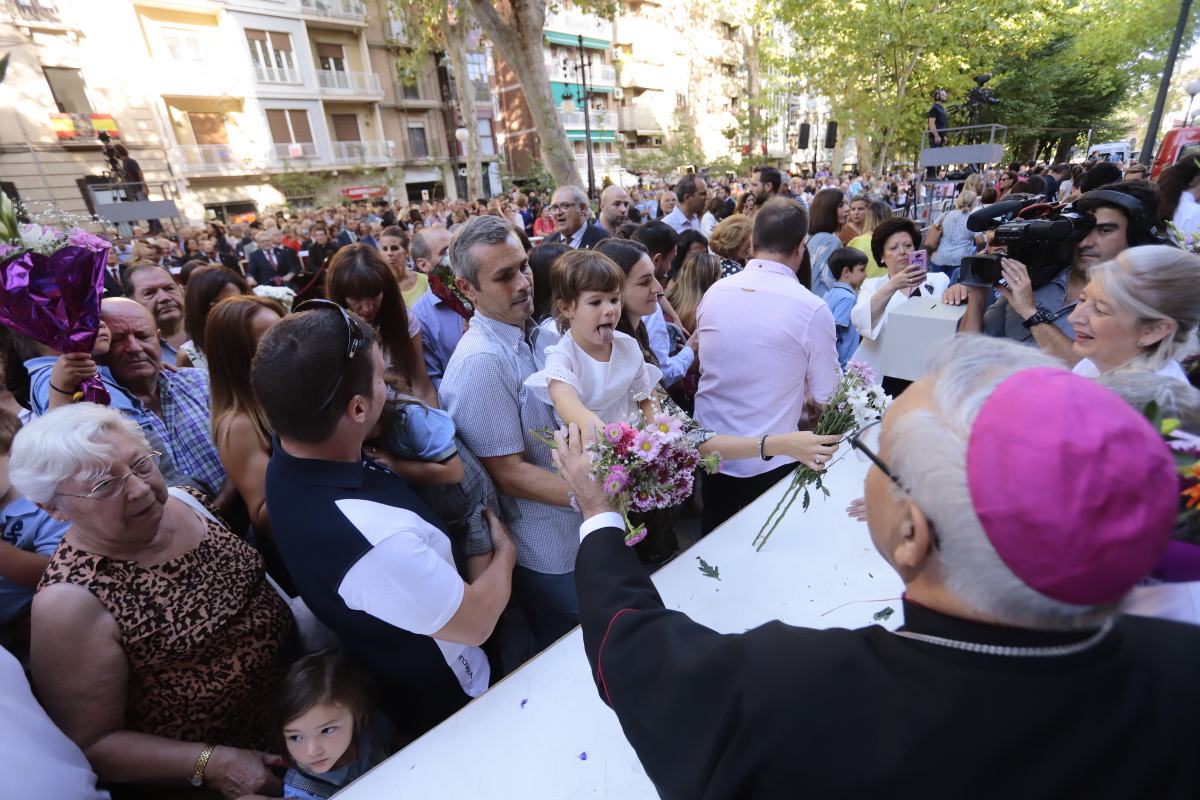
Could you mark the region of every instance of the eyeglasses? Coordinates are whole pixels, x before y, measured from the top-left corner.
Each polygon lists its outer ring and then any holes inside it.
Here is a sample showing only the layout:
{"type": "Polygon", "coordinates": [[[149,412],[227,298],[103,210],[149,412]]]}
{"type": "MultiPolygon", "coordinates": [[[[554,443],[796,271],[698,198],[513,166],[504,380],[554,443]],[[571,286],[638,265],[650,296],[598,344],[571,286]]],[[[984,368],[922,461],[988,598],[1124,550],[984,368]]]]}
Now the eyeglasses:
{"type": "Polygon", "coordinates": [[[135,475],[143,479],[148,478],[156,471],[162,454],[156,451],[151,451],[136,460],[130,466],[130,470],[123,475],[109,477],[95,484],[89,493],[85,494],[58,493],[62,496],[93,500],[104,500],[109,499],[121,493],[127,480],[131,475],[135,475]]]}
{"type": "Polygon", "coordinates": [[[556,204],[545,207],[552,214],[558,213],[560,211],[566,212],[572,209],[578,208],[578,206],[574,204],[556,204]]]}
{"type": "Polygon", "coordinates": [[[295,307],[294,312],[324,308],[336,309],[341,315],[346,324],[347,334],[347,345],[342,365],[338,375],[330,391],[318,409],[321,413],[331,405],[343,381],[346,369],[365,342],[365,337],[361,328],[343,307],[332,301],[324,299],[309,299],[295,307]]]}
{"type": "Polygon", "coordinates": [[[879,456],[882,418],[862,428],[848,439],[852,448],[862,453],[888,478],[900,489],[906,490],[903,484],[890,468],[879,456]]]}

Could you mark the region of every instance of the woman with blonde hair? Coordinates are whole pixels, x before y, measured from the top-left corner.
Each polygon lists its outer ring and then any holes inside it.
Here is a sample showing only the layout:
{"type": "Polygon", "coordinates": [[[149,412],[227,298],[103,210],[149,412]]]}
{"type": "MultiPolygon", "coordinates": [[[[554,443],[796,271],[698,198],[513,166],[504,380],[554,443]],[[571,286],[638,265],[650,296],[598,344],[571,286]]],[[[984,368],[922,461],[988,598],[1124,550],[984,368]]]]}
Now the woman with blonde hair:
{"type": "Polygon", "coordinates": [[[709,240],[709,247],[720,259],[720,277],[728,277],[741,271],[752,254],[752,240],[753,224],[748,216],[741,214],[733,214],[715,225],[709,240]]]}
{"type": "Polygon", "coordinates": [[[1069,319],[1075,331],[1074,353],[1082,359],[1073,368],[1077,374],[1093,377],[1121,371],[1148,371],[1188,381],[1179,361],[1193,349],[1196,328],[1200,318],[1200,257],[1170,246],[1150,245],[1126,249],[1113,259],[1090,268],[1088,283],[1080,294],[1078,304],[1069,319]]]}
{"type": "Polygon", "coordinates": [[[892,208],[886,203],[881,201],[872,201],[868,205],[862,224],[862,233],[851,240],[847,245],[859,250],[868,256],[868,278],[881,277],[888,274],[887,268],[878,264],[873,254],[872,241],[873,231],[885,220],[893,216],[892,208]]]}
{"type": "Polygon", "coordinates": [[[966,221],[976,204],[976,194],[974,190],[965,188],[955,199],[953,209],[943,214],[927,233],[924,242],[926,248],[934,251],[929,259],[931,271],[951,273],[960,266],[963,259],[976,253],[977,246],[986,242],[985,234],[977,234],[967,229],[966,221]]]}
{"type": "Polygon", "coordinates": [[[679,315],[680,324],[688,331],[694,331],[696,323],[696,312],[705,292],[718,280],[722,277],[721,263],[716,255],[708,252],[697,252],[686,257],[678,274],[667,293],[668,299],[679,315]]]}

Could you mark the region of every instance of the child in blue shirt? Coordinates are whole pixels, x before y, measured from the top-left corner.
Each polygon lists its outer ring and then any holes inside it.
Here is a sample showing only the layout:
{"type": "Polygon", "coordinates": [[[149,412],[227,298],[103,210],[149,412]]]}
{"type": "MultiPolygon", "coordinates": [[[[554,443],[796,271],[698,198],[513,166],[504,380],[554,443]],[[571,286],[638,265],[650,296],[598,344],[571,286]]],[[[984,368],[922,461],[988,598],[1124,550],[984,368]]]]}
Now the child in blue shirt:
{"type": "Polygon", "coordinates": [[[453,420],[447,412],[429,406],[390,387],[388,401],[376,431],[368,441],[367,454],[378,460],[380,451],[391,457],[386,465],[408,480],[422,500],[440,517],[458,550],[465,559],[468,580],[476,577],[490,560],[492,546],[489,526],[483,515],[484,507],[489,508],[503,521],[511,521],[519,516],[512,501],[498,494],[487,471],[473,454],[458,440],[453,420]]]}
{"type": "Polygon", "coordinates": [[[0,625],[6,625],[28,614],[36,587],[52,555],[70,524],[56,520],[29,500],[18,495],[9,481],[9,454],[13,439],[20,427],[19,419],[10,412],[0,408],[0,531],[0,625]]]}
{"type": "Polygon", "coordinates": [[[839,364],[844,368],[859,346],[862,337],[851,321],[851,312],[857,300],[859,289],[866,278],[868,261],[866,254],[852,247],[840,247],[829,256],[827,264],[834,282],[824,298],[834,317],[837,338],[836,342],[839,364]]]}

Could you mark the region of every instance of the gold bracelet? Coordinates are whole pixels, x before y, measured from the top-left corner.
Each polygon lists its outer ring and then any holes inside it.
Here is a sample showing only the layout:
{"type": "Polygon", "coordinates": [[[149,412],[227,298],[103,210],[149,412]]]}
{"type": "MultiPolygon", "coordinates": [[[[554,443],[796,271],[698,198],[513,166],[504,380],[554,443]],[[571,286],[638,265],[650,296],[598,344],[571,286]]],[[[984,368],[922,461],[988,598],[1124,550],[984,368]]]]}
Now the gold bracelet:
{"type": "Polygon", "coordinates": [[[215,749],[216,745],[205,745],[195,763],[194,770],[189,783],[194,787],[199,787],[203,785],[204,779],[204,773],[210,758],[215,749]]]}

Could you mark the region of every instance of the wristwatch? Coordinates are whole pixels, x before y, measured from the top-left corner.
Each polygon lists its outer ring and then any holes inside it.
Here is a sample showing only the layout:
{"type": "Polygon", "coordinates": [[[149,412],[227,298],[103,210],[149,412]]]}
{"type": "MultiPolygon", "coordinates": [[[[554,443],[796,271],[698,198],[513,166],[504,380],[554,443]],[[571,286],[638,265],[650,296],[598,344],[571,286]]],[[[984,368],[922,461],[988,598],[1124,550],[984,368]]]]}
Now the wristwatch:
{"type": "Polygon", "coordinates": [[[215,745],[206,745],[201,752],[195,764],[193,773],[189,780],[190,784],[194,787],[202,787],[204,780],[204,773],[210,758],[215,749],[215,745]]]}
{"type": "Polygon", "coordinates": [[[1041,324],[1053,324],[1055,320],[1055,315],[1051,312],[1039,306],[1037,312],[1022,322],[1023,326],[1027,329],[1031,329],[1033,326],[1041,324]]]}

